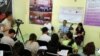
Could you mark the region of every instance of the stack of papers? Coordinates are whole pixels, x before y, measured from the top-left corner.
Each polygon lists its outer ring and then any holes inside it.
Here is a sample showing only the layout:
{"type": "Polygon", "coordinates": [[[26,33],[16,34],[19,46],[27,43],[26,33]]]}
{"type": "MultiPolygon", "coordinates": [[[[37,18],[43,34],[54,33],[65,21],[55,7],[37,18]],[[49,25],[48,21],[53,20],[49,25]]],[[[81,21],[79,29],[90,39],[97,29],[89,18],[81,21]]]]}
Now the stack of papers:
{"type": "Polygon", "coordinates": [[[39,49],[46,50],[47,50],[47,46],[40,46],[39,49]]]}
{"type": "Polygon", "coordinates": [[[4,51],[0,50],[0,56],[3,56],[3,52],[4,51]]]}
{"type": "Polygon", "coordinates": [[[62,56],[67,56],[68,52],[68,50],[62,50],[57,53],[62,56]]]}

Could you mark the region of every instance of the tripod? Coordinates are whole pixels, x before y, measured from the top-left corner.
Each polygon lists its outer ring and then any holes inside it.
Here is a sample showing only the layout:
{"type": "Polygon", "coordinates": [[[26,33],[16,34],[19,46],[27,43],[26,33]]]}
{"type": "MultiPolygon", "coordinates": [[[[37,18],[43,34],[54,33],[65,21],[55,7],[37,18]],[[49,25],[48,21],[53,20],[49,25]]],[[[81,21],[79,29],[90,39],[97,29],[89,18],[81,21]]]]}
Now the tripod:
{"type": "Polygon", "coordinates": [[[17,24],[17,29],[15,37],[18,37],[16,36],[20,33],[23,43],[24,43],[24,39],[22,33],[20,29],[20,24],[17,24]]]}

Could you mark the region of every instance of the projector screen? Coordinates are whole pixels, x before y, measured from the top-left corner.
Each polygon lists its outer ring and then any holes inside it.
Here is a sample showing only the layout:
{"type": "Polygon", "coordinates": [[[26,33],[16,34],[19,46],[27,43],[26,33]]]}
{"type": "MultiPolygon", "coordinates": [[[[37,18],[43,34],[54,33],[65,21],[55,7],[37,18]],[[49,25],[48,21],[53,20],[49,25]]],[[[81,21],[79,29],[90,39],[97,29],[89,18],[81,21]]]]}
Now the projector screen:
{"type": "Polygon", "coordinates": [[[82,22],[83,14],[83,8],[81,7],[63,7],[61,8],[60,9],[59,14],[59,18],[58,18],[61,23],[63,20],[66,20],[71,23],[77,23],[82,22]]]}

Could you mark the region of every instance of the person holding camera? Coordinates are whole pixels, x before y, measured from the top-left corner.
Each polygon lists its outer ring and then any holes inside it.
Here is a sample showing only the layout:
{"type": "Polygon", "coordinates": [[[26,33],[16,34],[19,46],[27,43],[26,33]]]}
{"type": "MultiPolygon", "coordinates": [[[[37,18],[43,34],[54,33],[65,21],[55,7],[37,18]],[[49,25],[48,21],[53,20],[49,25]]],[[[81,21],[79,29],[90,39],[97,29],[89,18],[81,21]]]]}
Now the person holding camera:
{"type": "Polygon", "coordinates": [[[7,34],[10,28],[11,29],[12,29],[14,24],[14,20],[11,12],[6,12],[6,16],[4,20],[2,21],[3,27],[2,25],[3,29],[2,28],[4,35],[8,35],[7,34]]]}

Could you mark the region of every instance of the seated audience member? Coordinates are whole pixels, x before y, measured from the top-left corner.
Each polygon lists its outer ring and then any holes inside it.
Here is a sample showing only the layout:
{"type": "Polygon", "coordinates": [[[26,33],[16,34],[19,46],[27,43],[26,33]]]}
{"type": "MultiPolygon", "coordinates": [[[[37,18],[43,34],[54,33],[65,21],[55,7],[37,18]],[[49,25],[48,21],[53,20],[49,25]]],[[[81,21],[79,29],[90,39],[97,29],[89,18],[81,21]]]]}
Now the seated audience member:
{"type": "Polygon", "coordinates": [[[66,39],[62,40],[61,44],[62,42],[62,45],[69,47],[72,47],[73,51],[74,54],[75,52],[75,55],[78,51],[78,47],[76,43],[76,41],[75,43],[73,39],[70,39],[74,36],[72,34],[68,32],[65,36],[65,38],[66,39]]]}
{"type": "Polygon", "coordinates": [[[30,37],[28,41],[26,41],[25,45],[25,49],[29,50],[32,54],[32,56],[36,56],[37,54],[38,48],[39,50],[39,45],[37,41],[36,43],[37,36],[33,33],[29,35],[31,36],[30,37]]]}
{"type": "Polygon", "coordinates": [[[55,34],[55,30],[53,26],[51,28],[51,32],[50,37],[54,32],[55,34]]]}
{"type": "Polygon", "coordinates": [[[69,31],[69,27],[67,25],[66,27],[67,21],[65,19],[63,22],[63,25],[61,25],[59,30],[60,36],[60,37],[64,37],[62,36],[67,33],[69,31]]]}
{"type": "Polygon", "coordinates": [[[43,27],[42,30],[42,34],[43,32],[42,36],[40,36],[39,40],[48,42],[52,39],[51,38],[48,34],[48,28],[47,27],[43,27]]]}
{"type": "Polygon", "coordinates": [[[16,42],[13,47],[13,56],[23,56],[24,54],[24,45],[20,42],[16,42]]]}
{"type": "Polygon", "coordinates": [[[51,34],[51,28],[52,26],[49,20],[47,18],[43,27],[47,27],[48,29],[48,33],[51,34]]]}
{"type": "Polygon", "coordinates": [[[11,45],[9,46],[13,46],[15,43],[13,39],[11,38],[13,38],[15,34],[15,30],[14,29],[10,29],[7,36],[5,36],[2,38],[1,39],[1,43],[11,45]]]}
{"type": "Polygon", "coordinates": [[[84,52],[83,56],[95,56],[95,46],[93,42],[89,42],[83,49],[83,54],[84,52]]]}
{"type": "Polygon", "coordinates": [[[76,29],[76,33],[77,37],[76,36],[75,40],[78,46],[79,44],[79,47],[84,39],[85,31],[85,29],[84,31],[83,24],[81,23],[79,23],[76,29]]]}
{"type": "Polygon", "coordinates": [[[51,39],[48,44],[47,49],[48,47],[48,52],[52,53],[57,54],[57,51],[59,51],[60,44],[58,35],[55,33],[51,35],[51,39]]]}

